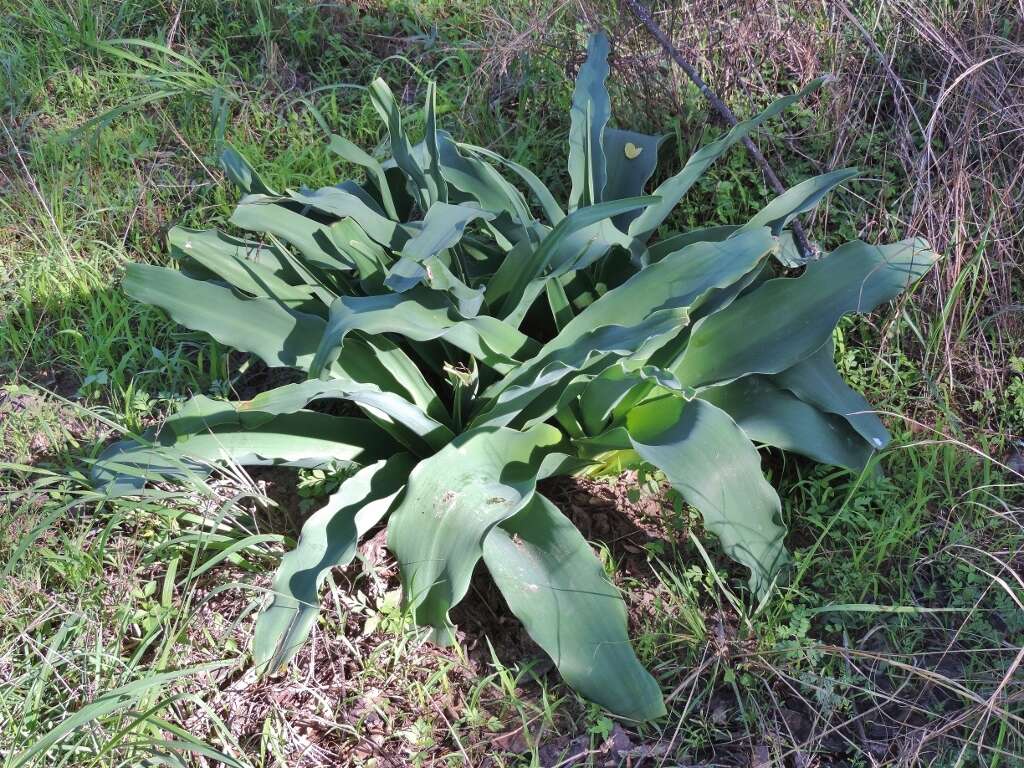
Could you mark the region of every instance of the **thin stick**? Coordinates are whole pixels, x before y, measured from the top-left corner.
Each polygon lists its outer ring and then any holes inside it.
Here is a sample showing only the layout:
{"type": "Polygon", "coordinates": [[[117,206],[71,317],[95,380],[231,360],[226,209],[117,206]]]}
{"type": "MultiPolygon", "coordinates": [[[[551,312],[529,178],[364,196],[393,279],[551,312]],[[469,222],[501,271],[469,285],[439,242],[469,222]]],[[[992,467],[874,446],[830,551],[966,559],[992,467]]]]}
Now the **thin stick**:
{"type": "MultiPolygon", "coordinates": [[[[624,3],[644,25],[650,33],[697,87],[711,105],[731,127],[739,122],[733,112],[707,84],[696,70],[683,56],[653,19],[648,8],[636,0],[623,0],[624,3]]],[[[744,137],[742,141],[752,158],[762,171],[770,186],[777,194],[785,193],[785,188],[769,163],[762,153],[749,137],[744,137]]],[[[814,253],[807,239],[806,234],[800,222],[794,219],[792,223],[792,230],[798,249],[805,260],[813,259],[814,253]]]]}

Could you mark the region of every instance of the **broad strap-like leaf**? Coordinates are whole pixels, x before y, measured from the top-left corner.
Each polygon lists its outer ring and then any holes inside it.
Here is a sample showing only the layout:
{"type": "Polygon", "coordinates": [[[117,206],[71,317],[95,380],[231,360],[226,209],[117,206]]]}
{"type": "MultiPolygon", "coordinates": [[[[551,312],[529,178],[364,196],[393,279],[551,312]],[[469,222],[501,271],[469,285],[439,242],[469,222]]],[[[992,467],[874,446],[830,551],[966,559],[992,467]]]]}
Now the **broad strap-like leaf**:
{"type": "Polygon", "coordinates": [[[434,641],[446,645],[454,639],[447,611],[465,596],[475,566],[482,555],[483,542],[492,528],[524,507],[534,495],[537,478],[545,456],[551,453],[561,440],[561,433],[554,427],[542,424],[524,432],[506,429],[478,429],[465,432],[432,457],[420,462],[410,475],[405,494],[389,517],[388,545],[400,564],[404,604],[414,611],[418,624],[431,626],[434,641]]]}
{"type": "Polygon", "coordinates": [[[566,216],[550,191],[539,178],[527,168],[488,149],[465,143],[457,142],[458,148],[480,156],[488,158],[505,166],[515,173],[527,186],[536,199],[548,220],[548,224],[553,227],[566,216]]]}
{"type": "Polygon", "coordinates": [[[393,290],[402,292],[422,283],[434,289],[450,292],[464,314],[475,316],[483,299],[483,290],[472,289],[451,272],[449,265],[438,256],[456,245],[463,235],[468,224],[477,219],[492,220],[494,215],[474,205],[455,205],[439,202],[431,206],[423,220],[418,231],[406,242],[401,251],[401,257],[386,278],[385,285],[393,290]]]}
{"type": "MultiPolygon", "coordinates": [[[[539,279],[555,276],[549,273],[553,260],[570,237],[579,231],[620,214],[653,204],[657,199],[650,197],[636,197],[579,208],[564,218],[544,237],[539,246],[524,251],[523,258],[513,260],[511,252],[487,286],[487,302],[492,307],[501,306],[499,316],[506,317],[514,312],[521,303],[527,286],[532,283],[536,286],[536,296],[543,290],[543,281],[539,279]]],[[[567,261],[561,265],[561,274],[574,268],[574,264],[567,261]]]]}
{"type": "Polygon", "coordinates": [[[659,197],[660,201],[643,212],[629,224],[629,234],[641,241],[645,242],[667,218],[685,194],[713,162],[763,123],[777,115],[806,95],[814,91],[825,81],[822,77],[811,82],[797,93],[778,100],[754,118],[737,124],[722,138],[703,147],[689,158],[681,171],[657,187],[653,194],[659,197]]]}
{"type": "Polygon", "coordinates": [[[242,299],[226,287],[186,277],[174,270],[142,264],[130,264],[127,269],[122,287],[128,295],[139,301],[161,307],[175,320],[188,328],[206,332],[225,345],[256,355],[271,367],[280,366],[307,368],[311,362],[326,323],[321,317],[290,310],[281,303],[269,298],[242,299]]]}
{"type": "Polygon", "coordinates": [[[372,208],[368,203],[352,190],[335,187],[325,187],[317,190],[305,190],[291,193],[291,198],[295,201],[340,218],[351,218],[375,241],[393,250],[400,250],[410,238],[410,234],[405,227],[372,208]]]}
{"type": "Polygon", "coordinates": [[[700,397],[729,414],[750,440],[806,456],[816,461],[859,471],[865,467],[873,452],[873,446],[860,435],[841,417],[822,411],[788,391],[777,386],[772,377],[754,375],[741,378],[720,387],[711,387],[701,391],[700,397]]]}
{"type": "Polygon", "coordinates": [[[858,175],[857,168],[846,168],[813,177],[797,184],[775,198],[744,225],[743,229],[757,228],[766,226],[771,228],[773,234],[779,236],[787,224],[799,214],[812,210],[827,194],[844,182],[858,175]]]}
{"type": "Polygon", "coordinates": [[[775,241],[766,227],[719,242],[700,242],[689,246],[639,271],[624,283],[601,296],[570,321],[562,331],[543,348],[547,351],[568,346],[594,328],[607,324],[632,325],[640,322],[656,310],[675,308],[690,309],[712,289],[728,287],[754,269],[775,246],[775,241]]]}
{"type": "Polygon", "coordinates": [[[247,194],[256,194],[274,195],[278,194],[268,186],[245,157],[230,145],[226,145],[219,157],[220,163],[230,181],[237,186],[247,194]]]}
{"type": "Polygon", "coordinates": [[[349,333],[359,331],[372,336],[387,333],[396,333],[415,341],[426,341],[441,338],[471,354],[481,362],[500,372],[505,372],[520,364],[517,360],[526,358],[537,351],[536,343],[516,329],[495,318],[483,315],[471,318],[462,317],[444,294],[418,288],[407,292],[365,297],[340,297],[331,306],[330,317],[322,335],[315,357],[310,366],[310,376],[318,376],[337,359],[349,333]]]}
{"type": "Polygon", "coordinates": [[[284,263],[266,258],[271,251],[224,234],[216,230],[194,230],[176,226],[168,232],[168,244],[172,253],[180,258],[188,258],[201,265],[232,286],[253,296],[274,299],[290,307],[300,308],[314,297],[314,289],[307,285],[294,285],[283,278],[284,263]]]}
{"type": "Polygon", "coordinates": [[[478,203],[484,210],[496,213],[507,213],[517,222],[522,231],[519,240],[528,236],[532,218],[525,200],[517,188],[509,182],[489,164],[474,156],[467,157],[460,153],[458,144],[445,131],[438,131],[437,138],[440,155],[440,170],[446,182],[460,192],[478,203]]]}
{"type": "MultiPolygon", "coordinates": [[[[446,425],[432,418],[417,406],[393,392],[383,391],[378,386],[337,379],[325,380],[311,379],[304,382],[290,384],[262,392],[249,400],[237,402],[215,401],[223,413],[216,415],[218,425],[225,420],[234,421],[247,428],[257,428],[276,416],[301,410],[314,401],[324,399],[346,399],[387,420],[392,429],[388,429],[413,450],[418,440],[433,452],[455,437],[446,425]]],[[[213,416],[207,411],[198,415],[196,426],[185,426],[187,433],[210,427],[213,416]]],[[[184,408],[165,425],[179,433],[190,411],[184,408]]]]}
{"type": "MultiPolygon", "coordinates": [[[[321,467],[333,461],[366,463],[376,461],[400,451],[400,446],[376,425],[364,418],[340,417],[309,411],[300,411],[275,417],[255,428],[246,428],[237,417],[232,424],[223,420],[210,428],[180,435],[172,429],[163,430],[157,435],[150,433],[143,441],[125,440],[109,446],[94,463],[91,475],[94,485],[111,495],[124,495],[136,492],[150,480],[184,482],[192,478],[203,479],[218,462],[253,466],[281,464],[302,467],[321,467]]],[[[226,413],[218,409],[216,420],[226,413]]]]}
{"type": "Polygon", "coordinates": [[[440,153],[436,109],[436,83],[428,80],[424,112],[424,134],[423,145],[427,160],[424,170],[431,186],[434,196],[431,200],[431,206],[436,203],[446,203],[448,199],[448,189],[440,167],[440,153]]]}
{"type": "Polygon", "coordinates": [[[629,642],[626,610],[620,593],[608,580],[597,558],[580,532],[549,500],[537,493],[523,509],[492,529],[483,542],[483,560],[511,610],[523,623],[531,637],[550,655],[563,679],[585,697],[624,718],[640,721],[653,720],[666,714],[659,685],[640,664],[629,642]]]}
{"type": "Polygon", "coordinates": [[[666,256],[698,242],[719,242],[725,240],[741,228],[737,225],[716,225],[667,236],[650,245],[648,249],[650,261],[655,262],[660,260],[666,256]]]}
{"type": "Polygon", "coordinates": [[[588,42],[587,56],[577,75],[570,113],[570,122],[568,168],[571,182],[568,208],[571,213],[579,207],[601,202],[608,175],[606,165],[604,146],[604,131],[611,114],[610,100],[605,84],[609,71],[608,61],[609,43],[607,36],[600,32],[591,35],[588,42]]]}
{"type": "Polygon", "coordinates": [[[907,240],[892,245],[874,246],[858,241],[846,243],[822,259],[809,263],[801,277],[770,279],[734,301],[724,309],[695,323],[686,350],[672,371],[682,383],[694,387],[724,383],[752,373],[779,373],[808,357],[826,343],[839,319],[848,312],[868,312],[881,303],[892,299],[911,285],[932,266],[936,257],[923,240],[907,240]]]}
{"type": "Polygon", "coordinates": [[[332,134],[329,144],[329,148],[345,160],[366,169],[373,180],[380,194],[385,211],[390,218],[397,221],[399,218],[392,194],[387,179],[386,173],[380,162],[343,136],[332,134]]]}
{"type": "Polygon", "coordinates": [[[687,401],[680,397],[669,395],[633,408],[627,417],[626,426],[629,442],[642,459],[662,470],[672,486],[690,504],[700,511],[706,528],[718,537],[725,553],[751,570],[750,587],[757,596],[763,595],[788,557],[783,541],[786,532],[781,520],[781,504],[775,491],[762,474],[759,454],[746,435],[727,413],[708,402],[698,399],[687,401]]]}
{"type": "MultiPolygon", "coordinates": [[[[604,150],[607,168],[607,181],[602,196],[602,202],[643,195],[647,184],[657,167],[659,148],[668,136],[662,135],[653,136],[626,130],[606,128],[604,134],[604,150]]],[[[621,231],[626,232],[630,223],[640,214],[639,210],[615,216],[613,223],[621,231]]]]}
{"type": "Polygon", "coordinates": [[[890,442],[890,435],[869,403],[858,393],[849,387],[837,371],[834,356],[834,339],[830,336],[826,343],[811,355],[793,366],[770,377],[776,385],[791,392],[803,401],[827,413],[835,414],[847,421],[851,427],[876,449],[883,449],[890,442]]]}
{"type": "Polygon", "coordinates": [[[383,79],[377,78],[371,84],[368,90],[371,102],[385,124],[390,140],[391,148],[396,165],[408,178],[408,191],[424,213],[439,198],[438,192],[433,179],[426,174],[414,155],[412,146],[403,128],[400,111],[391,89],[383,79]]]}
{"type": "MultiPolygon", "coordinates": [[[[270,367],[283,366],[309,370],[328,324],[321,317],[292,311],[275,300],[263,298],[242,299],[223,286],[188,278],[173,270],[133,263],[127,269],[123,285],[125,292],[136,300],[161,307],[176,321],[191,329],[206,332],[222,344],[257,355],[270,367]]],[[[382,390],[397,392],[435,417],[444,410],[437,396],[405,353],[386,338],[366,338],[350,344],[344,359],[334,361],[327,375],[379,386],[382,390]]]]}
{"type": "Polygon", "coordinates": [[[599,327],[582,335],[573,343],[564,347],[543,348],[537,356],[484,391],[480,399],[480,409],[471,422],[472,426],[502,426],[543,420],[554,414],[563,398],[565,387],[579,374],[596,375],[609,366],[625,358],[636,360],[635,367],[639,367],[650,354],[678,333],[688,323],[685,309],[665,309],[652,313],[634,326],[608,325],[599,327]]]}
{"type": "Polygon", "coordinates": [[[253,655],[257,670],[262,674],[277,672],[290,660],[306,640],[319,612],[319,591],[330,569],[348,565],[355,555],[359,540],[385,516],[404,484],[416,460],[407,454],[397,454],[391,458],[366,466],[342,483],[325,504],[306,520],[295,548],[284,555],[274,577],[271,601],[258,618],[254,632],[253,655]]]}
{"type": "Polygon", "coordinates": [[[345,272],[352,270],[355,266],[334,248],[328,226],[277,203],[278,198],[254,194],[245,197],[235,209],[229,220],[231,224],[247,231],[268,233],[293,246],[307,262],[332,272],[338,271],[345,272]]]}

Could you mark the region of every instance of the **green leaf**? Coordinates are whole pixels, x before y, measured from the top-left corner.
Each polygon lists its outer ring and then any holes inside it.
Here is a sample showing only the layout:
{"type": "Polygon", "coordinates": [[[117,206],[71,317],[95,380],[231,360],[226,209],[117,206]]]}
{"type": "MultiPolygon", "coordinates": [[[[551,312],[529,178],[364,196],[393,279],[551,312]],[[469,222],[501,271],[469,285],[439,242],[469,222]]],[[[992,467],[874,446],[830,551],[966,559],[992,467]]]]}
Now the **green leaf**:
{"type": "Polygon", "coordinates": [[[321,380],[311,379],[300,383],[291,384],[261,392],[251,399],[238,402],[211,400],[201,396],[193,398],[183,409],[168,420],[165,429],[172,429],[179,434],[193,432],[226,423],[238,424],[249,429],[261,426],[276,416],[295,413],[317,399],[347,399],[368,411],[380,420],[386,420],[388,431],[414,450],[419,445],[426,445],[432,453],[455,436],[447,426],[433,419],[408,400],[392,392],[383,391],[375,384],[362,384],[341,379],[321,380]],[[189,411],[188,405],[205,400],[215,404],[216,408],[203,408],[198,412],[189,411]]]}
{"type": "Polygon", "coordinates": [[[571,182],[569,201],[570,212],[582,206],[595,204],[601,202],[607,178],[604,144],[605,129],[611,113],[610,101],[605,84],[609,71],[607,60],[609,52],[609,41],[604,33],[598,32],[589,37],[587,57],[577,76],[570,113],[569,151],[568,166],[571,182]]]}
{"type": "Polygon", "coordinates": [[[603,295],[577,315],[544,349],[549,350],[572,345],[588,330],[608,324],[632,325],[640,322],[656,310],[675,308],[691,308],[712,289],[727,287],[757,267],[765,255],[774,248],[775,242],[768,229],[763,228],[719,242],[698,242],[674,253],[636,273],[626,282],[603,295]]]}
{"type": "Polygon", "coordinates": [[[427,163],[424,169],[429,180],[428,188],[432,191],[431,206],[437,203],[444,203],[448,202],[447,185],[440,169],[440,154],[436,116],[436,85],[434,81],[428,81],[425,106],[424,135],[423,145],[427,158],[427,163]]]}
{"type": "Polygon", "coordinates": [[[717,225],[675,234],[661,239],[649,246],[649,256],[651,262],[656,262],[668,255],[695,243],[704,241],[715,242],[723,241],[740,229],[738,225],[717,225]]]}
{"type": "Polygon", "coordinates": [[[558,204],[554,197],[541,180],[533,172],[521,165],[505,158],[498,154],[485,148],[465,143],[457,142],[459,148],[495,161],[507,167],[523,180],[540,205],[550,225],[554,226],[565,217],[565,213],[558,204]]]}
{"type": "MultiPolygon", "coordinates": [[[[535,281],[536,295],[543,289],[543,282],[537,278],[558,276],[554,274],[546,274],[555,256],[570,236],[584,229],[617,215],[653,204],[657,199],[650,197],[637,197],[579,208],[561,220],[547,235],[538,246],[525,252],[525,258],[517,259],[507,258],[487,285],[487,299],[490,306],[503,305],[499,315],[506,317],[516,310],[526,292],[527,285],[535,281]]],[[[561,265],[560,274],[573,269],[573,263],[566,262],[561,265]]]]}
{"type": "Polygon", "coordinates": [[[890,436],[872,407],[863,397],[848,386],[837,371],[834,360],[834,340],[831,336],[816,352],[793,366],[771,377],[776,385],[791,392],[803,401],[827,413],[835,414],[847,421],[851,427],[876,449],[882,449],[890,442],[890,436]]]}
{"type": "Polygon", "coordinates": [[[533,220],[525,200],[520,192],[489,164],[475,157],[466,157],[459,152],[458,145],[445,131],[438,131],[438,143],[440,155],[440,170],[446,182],[460,192],[479,203],[484,210],[496,213],[506,212],[516,220],[522,230],[521,239],[528,236],[528,230],[533,220]]]}
{"type": "Polygon", "coordinates": [[[873,452],[872,447],[840,417],[822,411],[774,383],[771,377],[755,375],[741,378],[729,384],[702,390],[700,397],[729,414],[750,440],[807,456],[818,462],[859,470],[865,467],[873,452]]]}
{"type": "Polygon", "coordinates": [[[249,195],[240,202],[229,220],[231,224],[247,231],[270,233],[295,247],[309,263],[331,271],[351,271],[354,266],[338,253],[332,244],[329,227],[276,203],[274,198],[257,195],[249,195]]]}
{"type": "MultiPolygon", "coordinates": [[[[607,181],[602,196],[602,201],[609,201],[642,195],[657,166],[659,148],[667,137],[666,135],[653,136],[625,130],[606,128],[604,134],[604,146],[607,168],[607,181]]],[[[639,210],[618,215],[613,220],[614,225],[623,232],[627,231],[629,224],[640,214],[639,210]]]]}
{"type": "Polygon", "coordinates": [[[175,226],[168,233],[168,244],[173,254],[193,260],[206,268],[231,285],[255,297],[272,298],[290,307],[300,307],[312,299],[315,291],[308,285],[292,285],[280,276],[280,262],[268,264],[259,258],[260,250],[257,246],[228,236],[216,230],[194,230],[175,226]]]}
{"type": "Polygon", "coordinates": [[[627,632],[627,613],[620,593],[607,579],[601,565],[576,527],[546,498],[537,493],[523,509],[491,530],[483,542],[483,560],[511,610],[523,623],[532,638],[550,655],[563,679],[584,696],[620,716],[639,721],[653,720],[666,714],[659,685],[640,664],[630,644],[627,632]]]}
{"type": "Polygon", "coordinates": [[[394,250],[400,250],[411,236],[403,226],[376,211],[357,195],[351,191],[337,187],[326,187],[314,191],[308,190],[291,193],[291,198],[297,202],[341,218],[351,218],[375,241],[394,250]]]}
{"type": "Polygon", "coordinates": [[[673,488],[701,512],[705,527],[718,537],[726,554],[751,570],[750,587],[757,596],[763,595],[788,557],[783,544],[785,533],[781,518],[781,504],[775,491],[762,475],[759,454],[745,434],[726,413],[708,402],[696,399],[687,402],[675,395],[644,403],[629,412],[626,425],[632,447],[646,461],[662,470],[673,488]]]}
{"type": "Polygon", "coordinates": [[[397,221],[399,218],[387,178],[386,173],[380,162],[347,139],[337,134],[332,134],[329,146],[331,150],[347,161],[365,168],[372,177],[379,192],[385,209],[389,217],[397,221]]]}
{"type": "Polygon", "coordinates": [[[766,121],[779,114],[801,98],[817,89],[824,81],[823,77],[811,82],[799,92],[776,101],[760,114],[749,120],[737,124],[722,138],[703,147],[690,157],[681,171],[661,184],[653,193],[660,198],[660,202],[648,208],[629,224],[629,234],[641,241],[646,241],[666,219],[686,193],[713,162],[766,121]]]}
{"type": "Polygon", "coordinates": [[[391,89],[384,80],[377,78],[370,84],[369,93],[372,105],[381,117],[389,134],[391,149],[397,166],[408,178],[408,190],[423,213],[430,207],[431,203],[439,199],[437,190],[433,184],[433,180],[428,178],[414,156],[411,144],[402,126],[401,115],[391,89]]]}
{"type": "Polygon", "coordinates": [[[220,155],[220,163],[228,178],[237,186],[247,194],[256,194],[274,195],[278,194],[269,188],[251,164],[236,150],[231,145],[226,145],[220,155]]]}
{"type": "Polygon", "coordinates": [[[766,226],[771,228],[773,234],[779,236],[786,225],[797,215],[811,210],[830,192],[838,186],[858,174],[857,168],[848,168],[834,171],[808,179],[792,187],[774,199],[744,225],[743,229],[757,228],[766,226]]]}
{"type": "Polygon", "coordinates": [[[480,361],[502,373],[518,365],[518,358],[534,353],[537,345],[530,338],[496,318],[485,316],[466,318],[460,315],[443,294],[417,288],[408,292],[365,297],[340,297],[331,306],[329,321],[323,333],[316,355],[310,366],[310,376],[317,376],[338,357],[347,335],[353,331],[361,331],[366,334],[396,333],[415,341],[426,341],[441,338],[468,352],[480,361]]]}
{"type": "Polygon", "coordinates": [[[778,373],[806,358],[826,343],[840,317],[849,312],[868,312],[881,303],[892,299],[907,288],[930,268],[936,257],[923,240],[910,240],[886,246],[872,246],[859,241],[847,243],[822,259],[808,264],[801,277],[769,280],[734,301],[726,308],[699,321],[694,326],[685,352],[672,371],[684,385],[698,387],[727,382],[751,373],[778,373]]]}
{"type": "Polygon", "coordinates": [[[271,673],[281,669],[306,640],[319,612],[319,590],[331,568],[347,566],[355,555],[358,541],[385,516],[403,486],[415,462],[408,454],[399,454],[389,459],[367,466],[342,483],[326,504],[305,521],[296,548],[284,555],[274,577],[271,602],[261,614],[256,624],[253,642],[253,653],[256,666],[261,673],[271,673]]]}
{"type": "Polygon", "coordinates": [[[188,278],[173,270],[142,264],[130,264],[127,269],[123,284],[124,291],[134,299],[163,308],[173,319],[189,328],[206,332],[225,345],[257,355],[268,365],[307,368],[312,360],[326,321],[316,316],[292,311],[273,299],[263,298],[245,299],[237,297],[229,288],[188,278]]]}
{"type": "Polygon", "coordinates": [[[466,315],[476,315],[483,298],[483,291],[471,289],[451,272],[447,263],[437,256],[458,244],[468,224],[476,219],[492,220],[494,215],[474,205],[455,205],[439,202],[431,206],[423,220],[419,231],[406,242],[401,252],[401,259],[392,270],[385,281],[385,285],[395,291],[405,291],[422,282],[434,289],[449,291],[458,302],[461,310],[466,315]]]}
{"type": "MultiPolygon", "coordinates": [[[[252,466],[281,464],[302,467],[321,467],[332,461],[368,463],[389,456],[399,450],[399,446],[379,428],[364,418],[336,417],[310,411],[300,411],[276,417],[252,429],[245,427],[237,417],[233,425],[222,421],[208,430],[179,435],[171,429],[160,432],[157,444],[146,444],[133,440],[120,441],[107,448],[93,465],[92,478],[94,485],[111,495],[125,495],[141,489],[147,481],[161,480],[182,482],[206,477],[218,461],[252,466]]],[[[219,411],[213,419],[222,419],[219,411]]]]}
{"type": "Polygon", "coordinates": [[[681,330],[687,323],[686,311],[682,309],[667,309],[654,312],[634,326],[606,325],[585,333],[570,345],[562,347],[550,343],[534,358],[481,393],[479,410],[470,423],[474,426],[503,426],[528,420],[543,420],[554,413],[562,399],[565,388],[576,375],[582,372],[592,376],[623,358],[637,359],[636,368],[654,350],[681,330]]]}
{"type": "Polygon", "coordinates": [[[562,440],[560,431],[548,425],[539,425],[524,432],[506,429],[477,429],[462,434],[434,456],[423,461],[411,472],[405,495],[389,517],[388,545],[400,563],[404,603],[414,611],[418,623],[432,627],[433,641],[446,644],[454,640],[447,611],[465,596],[474,567],[482,555],[483,541],[494,526],[521,510],[532,498],[542,460],[562,440]]]}

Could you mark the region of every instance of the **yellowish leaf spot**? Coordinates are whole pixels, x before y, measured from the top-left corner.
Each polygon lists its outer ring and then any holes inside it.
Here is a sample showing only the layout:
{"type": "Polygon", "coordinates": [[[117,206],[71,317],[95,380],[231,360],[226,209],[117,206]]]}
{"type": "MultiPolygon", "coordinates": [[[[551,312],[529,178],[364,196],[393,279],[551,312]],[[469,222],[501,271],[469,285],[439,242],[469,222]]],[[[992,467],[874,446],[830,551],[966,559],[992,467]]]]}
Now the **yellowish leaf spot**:
{"type": "Polygon", "coordinates": [[[627,159],[631,160],[637,158],[643,150],[642,148],[637,146],[631,142],[626,142],[624,149],[624,153],[627,159]]]}

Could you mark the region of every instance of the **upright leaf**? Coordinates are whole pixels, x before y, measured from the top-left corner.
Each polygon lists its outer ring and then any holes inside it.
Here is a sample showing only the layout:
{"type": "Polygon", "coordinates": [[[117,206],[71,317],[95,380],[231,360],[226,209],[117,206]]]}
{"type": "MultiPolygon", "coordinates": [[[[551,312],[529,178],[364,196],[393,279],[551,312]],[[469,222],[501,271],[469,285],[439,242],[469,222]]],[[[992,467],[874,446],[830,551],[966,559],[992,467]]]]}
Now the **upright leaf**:
{"type": "Polygon", "coordinates": [[[571,182],[568,210],[572,211],[581,206],[602,202],[607,174],[604,146],[604,132],[611,113],[610,101],[605,84],[609,71],[607,60],[609,52],[609,40],[603,32],[591,34],[588,44],[587,57],[577,76],[570,114],[569,153],[568,166],[571,182]]]}

